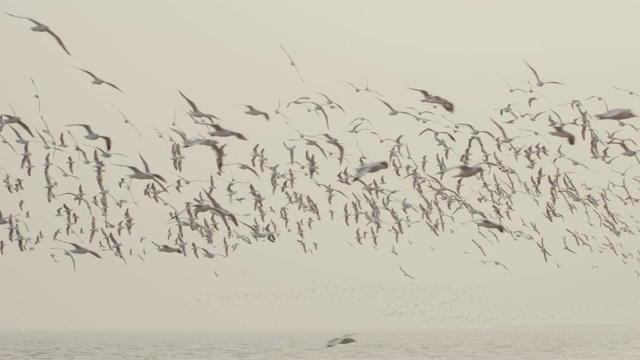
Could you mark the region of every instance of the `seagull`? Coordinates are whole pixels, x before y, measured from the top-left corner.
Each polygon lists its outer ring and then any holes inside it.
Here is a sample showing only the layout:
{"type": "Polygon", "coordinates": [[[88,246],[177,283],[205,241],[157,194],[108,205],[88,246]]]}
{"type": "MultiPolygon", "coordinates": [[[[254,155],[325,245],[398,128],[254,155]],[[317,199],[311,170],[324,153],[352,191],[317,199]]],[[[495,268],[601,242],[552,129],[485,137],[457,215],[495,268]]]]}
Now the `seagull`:
{"type": "Polygon", "coordinates": [[[328,143],[338,148],[339,154],[339,163],[342,164],[344,155],[344,147],[340,144],[336,138],[334,138],[328,134],[322,134],[328,139],[327,142],[328,143]]]}
{"type": "Polygon", "coordinates": [[[537,82],[536,85],[539,87],[541,87],[546,84],[554,84],[565,85],[565,84],[560,82],[554,81],[542,82],[539,77],[537,73],[534,68],[525,61],[525,63],[531,70],[536,78],[537,82]]]}
{"type": "Polygon", "coordinates": [[[215,137],[215,136],[224,137],[230,137],[232,136],[237,138],[241,140],[247,140],[247,138],[242,134],[238,132],[233,131],[222,128],[220,125],[214,124],[213,125],[207,124],[207,126],[211,126],[216,130],[212,132],[209,132],[209,135],[215,137]]]}
{"type": "Polygon", "coordinates": [[[204,117],[210,119],[208,120],[213,121],[212,118],[214,118],[218,120],[220,120],[220,119],[213,115],[204,113],[199,110],[198,109],[195,103],[188,98],[179,90],[180,95],[186,100],[192,109],[192,111],[188,114],[191,116],[195,118],[200,118],[204,117]]]}
{"type": "Polygon", "coordinates": [[[108,152],[111,148],[111,139],[108,137],[99,135],[93,132],[89,125],[83,124],[71,124],[66,126],[80,126],[84,128],[88,133],[85,137],[86,139],[91,140],[96,140],[100,138],[101,138],[106,142],[107,150],[108,152]]]}
{"type": "Polygon", "coordinates": [[[420,92],[424,97],[421,101],[435,104],[439,104],[443,106],[448,112],[453,112],[454,110],[454,105],[449,101],[439,96],[434,95],[430,94],[425,90],[417,89],[413,88],[409,88],[409,89],[420,92]]]}
{"type": "Polygon", "coordinates": [[[640,94],[639,94],[635,92],[630,90],[624,89],[614,86],[613,87],[614,89],[622,91],[627,92],[629,95],[634,96],[640,97],[640,94]]]}
{"type": "Polygon", "coordinates": [[[488,261],[481,261],[483,264],[492,263],[497,266],[501,266],[511,273],[509,269],[503,264],[497,261],[494,261],[490,260],[488,261]]]}
{"type": "Polygon", "coordinates": [[[145,171],[144,172],[133,166],[124,165],[120,165],[116,164],[118,166],[126,167],[133,171],[134,173],[127,176],[133,179],[151,180],[156,181],[166,192],[166,189],[160,181],[165,182],[167,181],[161,176],[157,174],[150,173],[150,170],[148,164],[143,157],[139,155],[143,163],[145,171]]]}
{"type": "Polygon", "coordinates": [[[197,248],[203,251],[204,251],[203,257],[204,256],[208,258],[214,258],[217,256],[226,257],[225,255],[217,254],[209,252],[207,249],[200,247],[197,248]]]}
{"type": "Polygon", "coordinates": [[[294,67],[296,70],[302,82],[305,83],[304,79],[303,79],[297,66],[294,61],[290,55],[281,44],[280,46],[281,48],[285,53],[288,57],[290,61],[290,65],[294,67]]]}
{"type": "Polygon", "coordinates": [[[484,220],[477,220],[475,221],[478,227],[484,227],[490,229],[496,229],[500,231],[501,233],[505,231],[505,229],[503,225],[493,222],[487,219],[482,219],[484,220]]]}
{"type": "Polygon", "coordinates": [[[61,240],[57,240],[71,245],[75,248],[67,251],[76,254],[90,254],[98,258],[101,258],[101,256],[95,252],[74,243],[61,240]]]}
{"type": "Polygon", "coordinates": [[[121,92],[124,92],[114,84],[103,80],[99,78],[91,72],[87,70],[77,67],[73,66],[77,69],[89,75],[93,78],[92,84],[98,85],[105,84],[106,84],[112,87],[121,92]]]}
{"type": "Polygon", "coordinates": [[[241,105],[246,107],[249,109],[244,113],[247,114],[257,116],[263,116],[267,119],[265,120],[270,120],[269,115],[268,113],[255,109],[253,106],[249,105],[241,105]]]}
{"type": "Polygon", "coordinates": [[[385,161],[378,161],[360,167],[356,169],[356,174],[354,178],[354,181],[361,181],[360,178],[369,173],[374,173],[381,170],[388,168],[389,164],[385,161]]]}
{"type": "Polygon", "coordinates": [[[37,25],[31,28],[31,30],[35,32],[46,32],[48,33],[55,38],[57,42],[63,49],[68,55],[72,55],[70,53],[65,46],[62,41],[55,33],[51,31],[49,27],[33,19],[26,17],[19,16],[15,15],[5,12],[8,15],[14,17],[28,20],[37,25]]]}
{"type": "MultiPolygon", "coordinates": [[[[75,260],[72,255],[71,252],[65,249],[61,248],[52,248],[52,250],[60,250],[64,252],[66,256],[70,257],[72,261],[74,272],[76,271],[76,265],[75,260]]],[[[52,253],[51,255],[55,262],[57,262],[57,261],[52,253]]]]}
{"type": "Polygon", "coordinates": [[[462,178],[471,177],[479,173],[481,173],[485,170],[479,165],[487,164],[492,165],[497,165],[492,163],[487,162],[483,162],[472,166],[466,165],[460,165],[444,169],[436,174],[438,175],[442,174],[450,170],[456,169],[460,169],[459,173],[453,176],[462,178]]]}
{"type": "Polygon", "coordinates": [[[33,137],[33,135],[29,127],[22,121],[20,117],[14,115],[0,114],[0,133],[5,125],[12,124],[18,124],[24,129],[33,137]],[[3,119],[2,118],[3,116],[7,118],[3,119]]]}
{"type": "Polygon", "coordinates": [[[407,273],[406,272],[400,265],[399,267],[400,269],[406,277],[410,277],[409,278],[414,280],[416,279],[407,273]]]}
{"type": "Polygon", "coordinates": [[[356,334],[348,334],[340,337],[335,338],[328,341],[328,343],[326,347],[331,347],[342,344],[346,344],[350,343],[355,342],[355,341],[351,336],[356,334]]]}
{"type": "Polygon", "coordinates": [[[551,132],[548,133],[552,135],[560,137],[567,138],[569,142],[569,144],[574,145],[575,143],[575,136],[569,132],[565,130],[564,130],[562,126],[556,126],[554,127],[555,131],[551,132]]]}
{"type": "Polygon", "coordinates": [[[608,119],[613,120],[624,120],[632,118],[637,117],[637,115],[635,115],[631,109],[612,109],[603,114],[599,114],[595,116],[599,119],[606,120],[608,119]]]}

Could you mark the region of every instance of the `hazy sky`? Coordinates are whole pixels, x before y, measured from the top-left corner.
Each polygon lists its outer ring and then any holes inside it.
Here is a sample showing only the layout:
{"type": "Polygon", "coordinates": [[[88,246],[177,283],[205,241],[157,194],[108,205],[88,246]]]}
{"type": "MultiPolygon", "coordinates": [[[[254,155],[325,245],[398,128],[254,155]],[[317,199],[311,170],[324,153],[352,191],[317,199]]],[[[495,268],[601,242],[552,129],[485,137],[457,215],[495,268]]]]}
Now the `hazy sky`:
{"type": "MultiPolygon", "coordinates": [[[[407,118],[391,117],[374,97],[355,92],[344,81],[364,86],[365,81],[399,109],[414,105],[428,109],[408,87],[423,88],[453,101],[457,109],[446,118],[496,131],[488,116],[505,121],[496,110],[512,103],[526,104],[526,97],[509,94],[505,79],[514,87],[526,88],[534,79],[523,60],[535,67],[543,81],[561,81],[568,86],[543,86],[535,106],[541,111],[553,107],[569,122],[578,115],[570,107],[557,105],[595,95],[604,97],[611,108],[638,108],[640,101],[612,87],[639,89],[640,44],[634,38],[640,4],[636,1],[196,1],[0,1],[0,10],[44,22],[61,38],[73,56],[65,54],[50,35],[30,32],[30,21],[0,15],[3,55],[0,70],[0,113],[10,113],[9,103],[32,128],[43,129],[30,77],[37,83],[44,119],[59,134],[67,124],[84,123],[113,138],[113,151],[128,155],[111,163],[139,166],[138,151],[147,159],[151,168],[175,183],[168,144],[153,131],[168,132],[177,112],[177,126],[195,136],[205,130],[194,127],[178,89],[195,101],[202,111],[214,113],[224,120],[223,125],[246,135],[249,143],[228,142],[229,161],[247,161],[253,144],[266,146],[270,161],[288,161],[281,141],[300,137],[273,114],[280,99],[283,108],[294,98],[324,93],[344,106],[347,113],[331,112],[331,133],[345,143],[349,164],[320,166],[321,180],[329,184],[345,166],[356,167],[360,149],[372,160],[388,158],[388,148],[372,136],[344,134],[351,119],[362,115],[373,122],[377,132],[391,138],[403,135],[417,159],[427,154],[436,173],[434,137],[416,134],[426,126],[407,118]],[[238,104],[250,104],[272,114],[272,122],[246,115],[238,104]],[[124,92],[96,85],[76,65],[118,85],[124,92]],[[144,135],[142,141],[110,105],[120,108],[144,135]],[[306,82],[302,84],[280,45],[292,55],[306,82]]],[[[56,206],[45,203],[41,167],[46,152],[34,142],[35,175],[24,182],[30,187],[18,196],[1,190],[3,216],[20,213],[16,203],[24,199],[33,219],[24,219],[33,238],[42,229],[48,242],[22,255],[10,243],[0,258],[0,329],[200,329],[300,327],[431,326],[443,324],[569,322],[640,323],[638,280],[631,268],[608,254],[562,252],[562,237],[567,226],[600,237],[604,230],[587,228],[583,216],[567,217],[567,224],[545,222],[530,197],[519,195],[517,216],[539,222],[554,260],[546,265],[534,243],[523,239],[487,245],[489,258],[508,264],[512,273],[479,262],[483,259],[469,239],[481,239],[469,216],[459,217],[439,239],[423,225],[415,225],[396,246],[398,256],[390,253],[393,234],[381,236],[379,250],[353,243],[355,228],[341,226],[342,206],[334,206],[337,221],[330,223],[327,213],[306,232],[308,242],[320,242],[320,251],[305,256],[292,234],[283,234],[283,241],[240,246],[230,259],[198,259],[158,253],[148,242],[167,243],[168,211],[142,195],[143,182],[131,186],[139,206],[128,204],[136,221],[133,236],[122,236],[123,243],[140,250],[139,237],[147,236],[145,263],[131,258],[126,268],[118,258],[93,259],[76,255],[77,273],[60,253],[58,265],[50,259],[51,235],[64,221],[54,216],[56,206]],[[399,265],[417,278],[413,281],[401,275],[399,265]],[[404,315],[388,314],[394,309],[403,309],[404,315]]],[[[184,174],[203,180],[215,171],[213,153],[202,149],[185,149],[184,174]]],[[[298,107],[286,110],[296,128],[307,135],[326,132],[324,120],[298,107]]],[[[593,160],[590,171],[575,167],[574,182],[604,186],[614,176],[609,167],[593,160]]],[[[118,180],[130,172],[112,165],[104,175],[117,197],[130,199],[128,192],[116,189],[118,180]]],[[[0,166],[19,177],[19,158],[3,145],[0,166]]],[[[588,140],[562,150],[578,161],[589,161],[588,140]]],[[[98,191],[91,168],[87,166],[78,173],[86,192],[98,191]]],[[[535,124],[524,120],[506,130],[521,135],[518,126],[548,132],[545,118],[535,124]]],[[[171,194],[172,204],[181,206],[199,193],[197,186],[185,195],[171,194]]],[[[57,173],[58,193],[77,190],[78,182],[68,182],[57,173]]],[[[256,182],[252,174],[233,168],[235,180],[256,182]]],[[[307,184],[305,190],[317,192],[316,200],[326,209],[325,193],[307,184]]],[[[253,212],[249,194],[245,203],[233,209],[240,214],[253,212]]],[[[267,175],[256,186],[267,196],[272,196],[267,175]]],[[[83,141],[81,128],[68,128],[84,144],[99,147],[102,143],[83,141]]],[[[602,113],[602,103],[585,103],[592,114],[602,113]]],[[[622,129],[613,123],[596,125],[600,132],[622,129]]],[[[619,171],[634,163],[625,159],[612,165],[619,171]]],[[[546,135],[553,151],[563,142],[546,135]]],[[[526,163],[509,158],[510,164],[525,169],[526,163]]],[[[218,192],[224,200],[226,183],[220,182],[218,192]]],[[[13,142],[13,133],[7,128],[1,134],[13,142]]],[[[59,163],[76,153],[57,154],[59,163]]],[[[91,216],[80,213],[85,230],[91,216]]],[[[464,182],[479,191],[480,181],[464,182]]],[[[456,165],[458,156],[453,154],[447,165],[456,165]]],[[[442,117],[436,128],[451,125],[442,117]]],[[[282,196],[271,205],[277,209],[283,202],[282,196]]],[[[616,209],[627,216],[635,209],[616,209]]],[[[445,184],[456,186],[448,173],[445,184]]],[[[520,218],[510,222],[519,230],[520,218]]],[[[629,235],[618,240],[629,244],[629,235]]]]}

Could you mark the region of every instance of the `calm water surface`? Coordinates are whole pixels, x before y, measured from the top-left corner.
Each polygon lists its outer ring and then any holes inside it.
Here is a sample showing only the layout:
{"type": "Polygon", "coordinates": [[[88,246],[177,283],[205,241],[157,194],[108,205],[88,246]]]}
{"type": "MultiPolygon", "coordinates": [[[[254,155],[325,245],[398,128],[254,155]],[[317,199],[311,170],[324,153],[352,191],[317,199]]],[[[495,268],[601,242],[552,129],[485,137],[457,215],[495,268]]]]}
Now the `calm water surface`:
{"type": "Polygon", "coordinates": [[[0,359],[186,359],[453,359],[640,359],[640,329],[629,327],[507,327],[460,329],[400,330],[362,330],[353,336],[358,342],[329,348],[325,348],[326,340],[343,334],[327,331],[301,331],[165,332],[80,332],[8,331],[0,332],[0,359]]]}

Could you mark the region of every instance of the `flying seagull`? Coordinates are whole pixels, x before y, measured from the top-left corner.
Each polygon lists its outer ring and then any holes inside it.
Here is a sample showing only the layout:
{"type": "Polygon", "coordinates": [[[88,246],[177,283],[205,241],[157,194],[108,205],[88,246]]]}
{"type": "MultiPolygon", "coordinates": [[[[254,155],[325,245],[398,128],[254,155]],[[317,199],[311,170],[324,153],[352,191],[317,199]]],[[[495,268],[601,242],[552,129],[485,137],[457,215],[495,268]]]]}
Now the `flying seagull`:
{"type": "Polygon", "coordinates": [[[110,137],[102,136],[93,132],[89,125],[83,124],[71,124],[66,126],[79,126],[85,128],[88,134],[84,136],[86,139],[91,140],[96,140],[100,138],[104,140],[106,144],[107,150],[108,152],[111,148],[111,141],[110,137]]]}
{"type": "Polygon", "coordinates": [[[612,109],[605,113],[596,115],[597,119],[608,120],[606,119],[615,120],[623,120],[633,118],[638,116],[636,115],[635,115],[631,109],[612,109]]]}
{"type": "Polygon", "coordinates": [[[57,42],[63,49],[68,55],[72,55],[70,53],[65,46],[62,41],[55,33],[51,31],[49,27],[33,19],[26,17],[19,16],[15,15],[5,12],[7,15],[18,18],[28,20],[37,25],[31,28],[31,30],[35,32],[46,32],[48,33],[55,38],[57,42]]]}
{"type": "Polygon", "coordinates": [[[565,84],[560,82],[554,81],[549,81],[545,82],[541,81],[535,69],[525,61],[525,63],[531,70],[536,78],[537,82],[536,85],[539,87],[541,87],[546,84],[554,84],[565,85],[565,84]]]}
{"type": "Polygon", "coordinates": [[[302,82],[305,83],[304,79],[302,77],[298,68],[290,54],[288,53],[282,45],[280,45],[281,48],[285,53],[289,59],[290,61],[290,65],[294,67],[296,70],[302,82]]]}
{"type": "Polygon", "coordinates": [[[84,72],[89,75],[93,78],[92,84],[98,85],[105,84],[106,84],[121,92],[123,92],[122,90],[112,83],[103,80],[99,78],[91,72],[87,70],[77,67],[75,68],[77,69],[84,72]]]}
{"type": "Polygon", "coordinates": [[[409,88],[409,89],[420,92],[424,97],[421,101],[424,102],[442,105],[447,111],[452,112],[454,111],[454,104],[449,101],[439,96],[434,95],[430,94],[425,90],[417,89],[413,88],[409,88]]]}

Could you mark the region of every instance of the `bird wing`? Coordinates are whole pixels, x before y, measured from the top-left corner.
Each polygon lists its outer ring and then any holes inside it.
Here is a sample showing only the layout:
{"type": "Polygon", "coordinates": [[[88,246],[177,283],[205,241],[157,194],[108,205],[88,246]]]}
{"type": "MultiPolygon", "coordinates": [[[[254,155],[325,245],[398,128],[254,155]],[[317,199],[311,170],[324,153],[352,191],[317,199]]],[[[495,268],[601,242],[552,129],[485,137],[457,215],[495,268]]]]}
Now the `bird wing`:
{"type": "Polygon", "coordinates": [[[92,78],[97,79],[98,79],[92,72],[78,67],[75,67],[79,70],[91,76],[92,78]]]}
{"type": "Polygon", "coordinates": [[[112,83],[108,82],[106,82],[104,83],[114,88],[123,93],[125,93],[122,90],[112,83]]]}
{"type": "Polygon", "coordinates": [[[150,173],[150,170],[148,164],[142,156],[140,153],[139,155],[143,163],[144,167],[146,173],[150,173]]]}
{"type": "Polygon", "coordinates": [[[101,136],[105,141],[107,147],[107,151],[109,151],[111,148],[111,140],[110,138],[105,136],[101,136]]]}
{"type": "Polygon", "coordinates": [[[540,82],[541,82],[539,77],[535,69],[525,61],[525,63],[531,70],[536,78],[537,81],[540,82]]]}
{"type": "Polygon", "coordinates": [[[31,18],[20,16],[15,15],[8,13],[5,11],[6,14],[13,17],[29,20],[30,21],[37,25],[43,25],[43,24],[31,18]]]}
{"type": "Polygon", "coordinates": [[[193,112],[198,111],[197,107],[196,107],[195,103],[188,98],[180,91],[179,90],[180,95],[187,101],[192,108],[193,112]]]}

